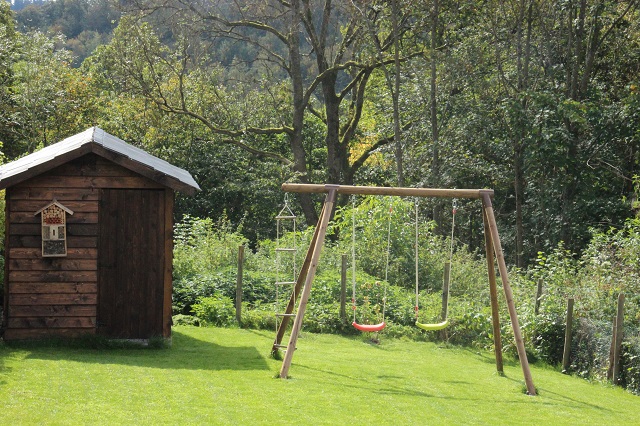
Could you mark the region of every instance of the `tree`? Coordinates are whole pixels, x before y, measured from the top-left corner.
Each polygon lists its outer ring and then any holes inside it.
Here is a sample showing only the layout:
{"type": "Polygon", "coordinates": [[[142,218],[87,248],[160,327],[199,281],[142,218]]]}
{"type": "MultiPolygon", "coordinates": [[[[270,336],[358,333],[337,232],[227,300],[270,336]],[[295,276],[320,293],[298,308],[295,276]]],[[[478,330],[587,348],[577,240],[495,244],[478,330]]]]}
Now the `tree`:
{"type": "MultiPolygon", "coordinates": [[[[355,174],[374,151],[391,142],[394,135],[381,135],[354,158],[351,149],[356,137],[369,81],[373,72],[385,64],[393,64],[393,37],[384,31],[376,34],[383,57],[364,41],[365,23],[350,1],[326,2],[321,5],[309,0],[295,0],[289,3],[269,0],[255,4],[240,4],[233,2],[183,2],[175,0],[131,1],[132,7],[171,26],[175,44],[170,47],[159,45],[146,36],[142,38],[155,46],[137,44],[140,55],[132,62],[125,53],[119,56],[116,45],[123,49],[135,43],[136,32],[147,31],[141,21],[122,22],[111,46],[115,62],[136,86],[137,92],[155,102],[162,110],[191,117],[204,123],[212,135],[221,135],[227,143],[233,144],[256,156],[278,161],[291,167],[292,176],[305,183],[311,181],[310,148],[303,139],[303,128],[309,114],[316,117],[325,127],[323,147],[326,151],[325,182],[345,184],[353,184],[355,174]],[[185,84],[191,75],[210,68],[215,59],[205,56],[222,43],[250,46],[251,63],[243,62],[244,57],[238,55],[232,65],[248,71],[244,74],[231,73],[240,81],[220,80],[221,84],[229,86],[259,87],[256,76],[265,76],[270,83],[261,85],[269,92],[269,85],[286,89],[287,99],[272,94],[273,100],[267,122],[253,124],[250,116],[246,122],[223,122],[222,117],[211,114],[217,107],[210,105],[194,109],[193,93],[187,92],[185,84]],[[289,150],[283,153],[262,149],[257,145],[266,137],[286,137],[289,150]],[[173,77],[177,85],[172,95],[162,89],[161,75],[153,70],[162,65],[173,77]],[[145,62],[145,66],[132,67],[140,61],[145,62]]],[[[367,24],[380,31],[385,3],[364,3],[367,24]]],[[[315,223],[317,216],[310,195],[300,195],[301,206],[308,223],[315,223]]],[[[398,20],[404,23],[398,33],[400,38],[406,31],[406,16],[398,20]]],[[[414,53],[407,53],[401,60],[414,53]]]]}
{"type": "Polygon", "coordinates": [[[71,68],[71,57],[68,51],[56,48],[56,41],[39,32],[34,32],[19,36],[16,58],[12,65],[13,79],[11,90],[11,97],[14,107],[11,117],[16,142],[8,154],[11,159],[26,152],[32,152],[38,148],[60,140],[67,136],[83,129],[91,122],[92,108],[91,95],[88,91],[88,85],[85,77],[76,70],[71,68]]]}
{"type": "Polygon", "coordinates": [[[1,2],[0,5],[0,108],[3,112],[0,116],[0,163],[2,159],[2,143],[7,144],[12,142],[13,138],[12,132],[13,122],[11,118],[14,107],[11,96],[11,87],[13,83],[13,63],[15,59],[16,43],[17,34],[14,27],[14,20],[11,12],[9,8],[9,3],[1,2]]]}

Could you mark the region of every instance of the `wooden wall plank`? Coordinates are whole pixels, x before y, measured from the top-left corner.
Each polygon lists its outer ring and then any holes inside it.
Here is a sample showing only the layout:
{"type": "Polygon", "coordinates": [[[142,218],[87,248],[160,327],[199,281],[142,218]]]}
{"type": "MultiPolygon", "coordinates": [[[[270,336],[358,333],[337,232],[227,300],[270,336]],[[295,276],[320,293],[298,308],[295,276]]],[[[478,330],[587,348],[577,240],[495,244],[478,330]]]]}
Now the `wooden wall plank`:
{"type": "MultiPolygon", "coordinates": [[[[41,248],[42,244],[41,236],[17,236],[13,235],[8,238],[11,248],[41,248]]],[[[76,236],[67,240],[67,245],[68,249],[73,248],[97,248],[97,238],[95,237],[76,236]]]]}
{"type": "MultiPolygon", "coordinates": [[[[55,187],[52,183],[52,176],[42,175],[34,178],[28,181],[28,186],[36,188],[48,188],[59,187],[63,188],[76,187],[101,188],[128,189],[164,189],[164,186],[149,179],[141,176],[123,177],[108,177],[100,176],[96,177],[82,176],[63,176],[55,177],[55,187]]],[[[21,187],[26,187],[24,182],[21,187]]]]}
{"type": "Polygon", "coordinates": [[[16,329],[23,328],[33,328],[31,329],[45,328],[49,329],[54,328],[91,328],[95,327],[95,317],[14,317],[8,320],[8,328],[12,328],[16,329]]]}
{"type": "Polygon", "coordinates": [[[4,337],[5,340],[21,340],[38,339],[54,337],[65,338],[77,338],[82,336],[95,334],[95,328],[71,328],[49,329],[13,329],[9,328],[5,330],[4,337]]]}
{"type": "MultiPolygon", "coordinates": [[[[67,224],[67,237],[80,236],[97,236],[98,229],[97,224],[67,224]]],[[[35,236],[41,237],[41,224],[14,224],[11,228],[10,235],[35,236]]]]}
{"type": "MultiPolygon", "coordinates": [[[[42,252],[40,247],[36,248],[20,248],[16,247],[9,249],[10,259],[40,259],[42,256],[42,252]]],[[[97,248],[68,248],[67,253],[67,259],[97,259],[97,248]]]]}
{"type": "Polygon", "coordinates": [[[9,283],[20,282],[97,282],[97,271],[92,271],[11,271],[10,276],[9,283]]]}
{"type": "Polygon", "coordinates": [[[50,201],[54,199],[54,198],[66,205],[65,202],[70,201],[97,201],[99,197],[99,190],[94,188],[87,187],[79,188],[71,188],[67,187],[61,188],[44,188],[22,187],[14,187],[12,190],[11,200],[35,200],[50,201]]]}
{"type": "MultiPolygon", "coordinates": [[[[40,216],[35,216],[33,212],[11,212],[8,216],[12,224],[40,224],[41,220],[40,216]]],[[[67,215],[67,224],[98,224],[98,214],[90,212],[82,212],[72,215],[67,215]]]]}
{"type": "Polygon", "coordinates": [[[37,294],[54,294],[63,293],[76,294],[97,293],[97,282],[89,283],[63,283],[12,283],[10,294],[28,294],[32,293],[37,294]]]}
{"type": "Polygon", "coordinates": [[[9,302],[12,308],[18,305],[27,305],[31,306],[40,305],[79,305],[96,304],[97,294],[9,294],[9,302]]]}
{"type": "Polygon", "coordinates": [[[11,259],[9,263],[10,264],[9,271],[97,271],[97,261],[90,259],[69,259],[65,257],[56,258],[52,256],[51,258],[31,259],[11,259]]]}
{"type": "Polygon", "coordinates": [[[47,316],[81,316],[96,317],[96,305],[17,305],[11,307],[11,317],[24,317],[47,316]]]}
{"type": "Polygon", "coordinates": [[[110,177],[131,177],[139,175],[133,171],[95,155],[87,155],[78,159],[63,165],[57,167],[46,173],[51,176],[69,176],[110,177]]]}
{"type": "MultiPolygon", "coordinates": [[[[51,199],[47,200],[16,200],[15,198],[11,204],[10,212],[30,212],[33,214],[38,211],[52,201],[51,199]]],[[[85,201],[71,201],[73,200],[64,201],[58,200],[66,207],[73,211],[74,215],[81,212],[90,212],[97,213],[98,209],[98,204],[97,200],[85,201]]]]}

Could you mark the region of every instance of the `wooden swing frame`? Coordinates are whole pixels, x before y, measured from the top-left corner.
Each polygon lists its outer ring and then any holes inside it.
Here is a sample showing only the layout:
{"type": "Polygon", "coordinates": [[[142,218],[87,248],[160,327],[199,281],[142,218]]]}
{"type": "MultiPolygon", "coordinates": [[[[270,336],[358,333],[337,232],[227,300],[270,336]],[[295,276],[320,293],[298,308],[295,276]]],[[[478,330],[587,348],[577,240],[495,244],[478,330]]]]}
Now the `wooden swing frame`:
{"type": "Polygon", "coordinates": [[[409,196],[418,197],[479,199],[482,203],[486,256],[490,294],[496,364],[497,371],[503,374],[502,346],[501,339],[495,266],[496,259],[507,304],[517,350],[528,394],[536,395],[518,319],[503,252],[492,205],[494,191],[490,189],[447,189],[423,188],[379,187],[338,185],[298,184],[284,183],[281,188],[286,192],[303,193],[327,193],[324,204],[313,236],[286,310],[289,316],[285,316],[278,329],[271,353],[275,353],[280,349],[286,349],[279,377],[287,379],[299,335],[325,238],[329,220],[334,209],[337,194],[358,195],[409,196]],[[287,347],[281,344],[290,316],[295,317],[287,347]],[[300,299],[297,314],[292,315],[296,301],[300,295],[300,299]]]}

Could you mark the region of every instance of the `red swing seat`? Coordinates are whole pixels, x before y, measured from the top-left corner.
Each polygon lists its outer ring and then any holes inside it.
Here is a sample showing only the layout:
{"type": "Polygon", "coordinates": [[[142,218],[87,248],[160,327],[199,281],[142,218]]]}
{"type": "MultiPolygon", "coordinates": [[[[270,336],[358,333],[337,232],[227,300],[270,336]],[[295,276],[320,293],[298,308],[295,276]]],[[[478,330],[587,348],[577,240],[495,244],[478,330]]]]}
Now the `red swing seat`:
{"type": "Polygon", "coordinates": [[[387,323],[383,322],[378,324],[373,324],[369,325],[365,324],[359,324],[354,321],[352,324],[355,328],[361,331],[366,332],[378,332],[384,329],[387,323]]]}

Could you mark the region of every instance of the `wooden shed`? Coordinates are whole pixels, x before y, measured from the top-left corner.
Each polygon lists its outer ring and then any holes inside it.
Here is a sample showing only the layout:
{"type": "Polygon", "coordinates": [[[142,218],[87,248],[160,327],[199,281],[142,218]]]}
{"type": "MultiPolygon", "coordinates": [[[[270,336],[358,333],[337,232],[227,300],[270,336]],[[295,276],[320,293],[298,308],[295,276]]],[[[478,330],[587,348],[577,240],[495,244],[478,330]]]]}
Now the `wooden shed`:
{"type": "Polygon", "coordinates": [[[191,195],[200,188],[189,173],[124,142],[96,127],[0,167],[0,189],[6,189],[6,223],[4,300],[2,326],[5,340],[51,337],[77,337],[84,334],[99,334],[110,338],[143,339],[159,336],[171,337],[173,211],[175,190],[191,195]]]}

